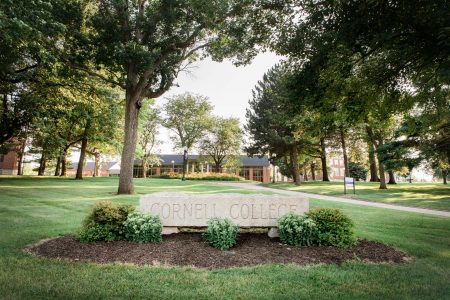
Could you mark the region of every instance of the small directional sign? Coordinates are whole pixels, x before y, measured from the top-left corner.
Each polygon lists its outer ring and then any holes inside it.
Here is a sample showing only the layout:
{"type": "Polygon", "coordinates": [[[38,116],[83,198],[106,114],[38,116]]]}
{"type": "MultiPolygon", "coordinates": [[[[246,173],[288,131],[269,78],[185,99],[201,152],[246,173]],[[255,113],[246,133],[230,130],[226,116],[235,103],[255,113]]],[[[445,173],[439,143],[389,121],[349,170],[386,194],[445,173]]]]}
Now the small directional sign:
{"type": "Polygon", "coordinates": [[[348,186],[353,188],[353,194],[355,194],[355,178],[349,177],[345,177],[344,180],[344,194],[347,194],[347,188],[348,186]]]}

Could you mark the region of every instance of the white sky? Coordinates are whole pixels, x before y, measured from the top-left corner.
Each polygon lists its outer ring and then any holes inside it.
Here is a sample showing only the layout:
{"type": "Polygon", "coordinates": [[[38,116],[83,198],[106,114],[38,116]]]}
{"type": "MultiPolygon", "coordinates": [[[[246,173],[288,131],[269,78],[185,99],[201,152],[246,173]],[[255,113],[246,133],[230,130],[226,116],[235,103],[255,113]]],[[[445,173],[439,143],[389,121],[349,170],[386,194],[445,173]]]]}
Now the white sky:
{"type": "MultiPolygon", "coordinates": [[[[206,96],[214,107],[213,114],[225,117],[239,117],[242,127],[245,122],[245,114],[248,103],[252,95],[252,90],[265,72],[279,61],[281,58],[270,52],[259,54],[249,65],[245,66],[236,67],[228,60],[219,63],[207,58],[194,64],[194,68],[190,69],[190,73],[184,73],[180,74],[176,82],[180,87],[174,86],[163,96],[155,100],[158,107],[165,103],[165,98],[172,95],[189,92],[206,96]]],[[[159,153],[174,153],[172,144],[169,139],[167,130],[160,128],[160,139],[165,143],[159,147],[159,153]]]]}

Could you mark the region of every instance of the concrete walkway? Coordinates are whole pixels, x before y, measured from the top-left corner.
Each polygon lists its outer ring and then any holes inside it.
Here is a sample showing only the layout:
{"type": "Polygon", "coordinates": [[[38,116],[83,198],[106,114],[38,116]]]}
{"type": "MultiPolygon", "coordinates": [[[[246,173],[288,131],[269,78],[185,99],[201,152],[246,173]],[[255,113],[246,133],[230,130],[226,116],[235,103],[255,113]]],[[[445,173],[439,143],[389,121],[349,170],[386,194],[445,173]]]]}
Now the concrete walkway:
{"type": "Polygon", "coordinates": [[[254,183],[242,183],[222,182],[217,184],[223,185],[237,187],[254,190],[268,191],[280,194],[284,194],[292,196],[301,196],[307,198],[311,198],[323,200],[330,201],[360,205],[382,208],[397,210],[401,211],[417,213],[446,217],[450,218],[450,212],[443,211],[431,209],[419,208],[398,205],[375,202],[360,200],[350,199],[341,197],[321,195],[309,193],[299,192],[280,189],[264,187],[264,186],[254,183]]]}

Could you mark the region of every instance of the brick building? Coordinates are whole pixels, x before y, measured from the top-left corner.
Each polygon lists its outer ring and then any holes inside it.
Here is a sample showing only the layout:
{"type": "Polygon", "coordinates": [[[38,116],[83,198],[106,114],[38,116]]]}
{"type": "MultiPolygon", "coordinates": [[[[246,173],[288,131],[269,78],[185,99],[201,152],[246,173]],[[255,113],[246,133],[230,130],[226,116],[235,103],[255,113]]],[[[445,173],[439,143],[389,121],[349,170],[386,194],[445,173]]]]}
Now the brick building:
{"type": "Polygon", "coordinates": [[[330,164],[329,166],[331,170],[329,175],[330,179],[337,180],[343,180],[345,176],[345,167],[343,158],[339,158],[333,157],[335,158],[330,158],[330,164]]]}
{"type": "Polygon", "coordinates": [[[16,150],[14,149],[5,154],[0,154],[0,175],[17,175],[18,169],[18,156],[16,150]]]}
{"type": "MultiPolygon", "coordinates": [[[[236,175],[243,177],[248,180],[251,180],[263,182],[269,182],[270,180],[269,160],[266,156],[262,157],[250,157],[243,155],[240,156],[241,163],[241,167],[236,171],[236,175]]],[[[176,154],[164,154],[159,156],[161,161],[161,165],[157,167],[152,167],[147,170],[147,176],[157,176],[161,174],[171,172],[182,173],[183,163],[183,156],[176,154]]],[[[199,162],[199,155],[189,155],[187,166],[187,172],[213,172],[213,164],[208,162],[199,162]]],[[[143,177],[141,162],[136,159],[134,167],[134,177],[143,177]]],[[[221,170],[221,172],[226,172],[226,170],[221,170]]]]}

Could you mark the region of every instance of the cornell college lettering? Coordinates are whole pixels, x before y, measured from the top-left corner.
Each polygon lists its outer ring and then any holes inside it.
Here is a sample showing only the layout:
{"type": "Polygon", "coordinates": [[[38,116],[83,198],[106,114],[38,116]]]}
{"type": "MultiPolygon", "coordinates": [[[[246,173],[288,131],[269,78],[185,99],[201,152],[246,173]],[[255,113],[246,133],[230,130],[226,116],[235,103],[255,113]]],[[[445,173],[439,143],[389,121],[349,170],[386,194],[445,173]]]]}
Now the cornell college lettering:
{"type": "Polygon", "coordinates": [[[276,220],[281,216],[289,212],[304,213],[308,211],[309,204],[306,198],[278,195],[246,194],[221,194],[201,195],[177,193],[155,193],[141,197],[140,204],[140,208],[141,212],[159,215],[163,223],[163,226],[170,227],[182,226],[191,227],[201,227],[206,226],[209,219],[216,217],[226,217],[231,219],[237,224],[244,227],[277,227],[276,220]]]}

